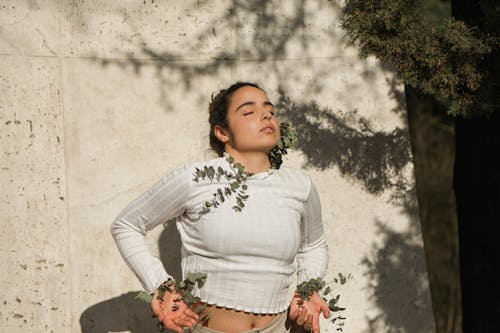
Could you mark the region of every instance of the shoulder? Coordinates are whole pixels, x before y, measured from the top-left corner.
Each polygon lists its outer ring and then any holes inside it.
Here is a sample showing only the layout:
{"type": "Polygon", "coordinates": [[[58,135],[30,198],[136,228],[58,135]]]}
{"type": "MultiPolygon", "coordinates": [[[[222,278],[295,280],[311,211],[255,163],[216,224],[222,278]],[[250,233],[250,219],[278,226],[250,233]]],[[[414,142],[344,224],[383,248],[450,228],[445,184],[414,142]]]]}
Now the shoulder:
{"type": "Polygon", "coordinates": [[[313,185],[311,176],[306,171],[298,169],[281,166],[278,173],[280,181],[292,188],[301,192],[303,197],[306,198],[309,192],[312,185],[313,185]]]}
{"type": "Polygon", "coordinates": [[[284,176],[282,177],[293,178],[300,181],[309,182],[311,178],[307,172],[301,169],[292,168],[284,166],[281,166],[278,172],[284,176]]]}

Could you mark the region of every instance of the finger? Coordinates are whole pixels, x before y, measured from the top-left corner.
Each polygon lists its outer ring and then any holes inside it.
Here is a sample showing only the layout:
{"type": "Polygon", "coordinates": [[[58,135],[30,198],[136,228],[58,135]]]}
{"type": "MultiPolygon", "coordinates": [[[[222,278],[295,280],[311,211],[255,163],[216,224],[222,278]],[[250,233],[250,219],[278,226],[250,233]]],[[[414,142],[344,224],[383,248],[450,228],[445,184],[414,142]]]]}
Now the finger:
{"type": "Polygon", "coordinates": [[[185,326],[192,326],[192,324],[196,323],[198,320],[185,314],[183,316],[183,321],[184,319],[185,326]]]}
{"type": "Polygon", "coordinates": [[[291,307],[289,317],[292,320],[296,320],[300,313],[300,308],[294,308],[293,311],[291,307]]]}
{"type": "Polygon", "coordinates": [[[305,322],[306,318],[304,314],[301,314],[297,319],[297,321],[296,321],[299,326],[303,326],[305,322]]]}
{"type": "Polygon", "coordinates": [[[300,319],[301,317],[300,321],[305,320],[305,309],[303,307],[299,307],[297,310],[296,321],[299,322],[299,317],[300,319]]]}
{"type": "Polygon", "coordinates": [[[309,326],[313,326],[313,320],[314,316],[312,314],[308,314],[310,315],[307,315],[305,322],[305,324],[307,324],[309,326]]]}
{"type": "Polygon", "coordinates": [[[199,319],[199,315],[197,314],[189,308],[187,308],[184,310],[184,314],[188,317],[194,319],[195,321],[199,319]]]}
{"type": "Polygon", "coordinates": [[[187,320],[186,319],[186,318],[183,319],[179,318],[175,318],[173,321],[174,324],[180,327],[190,326],[189,325],[189,324],[187,320]]]}
{"type": "Polygon", "coordinates": [[[313,317],[311,321],[312,323],[312,329],[313,333],[319,333],[320,329],[319,322],[319,314],[314,316],[313,317]]]}
{"type": "Polygon", "coordinates": [[[198,322],[198,321],[191,318],[186,318],[186,319],[183,325],[182,326],[188,327],[192,327],[196,325],[198,322]]]}
{"type": "Polygon", "coordinates": [[[177,332],[182,333],[183,329],[183,328],[175,323],[171,320],[167,320],[164,324],[169,329],[177,332]]]}
{"type": "Polygon", "coordinates": [[[162,311],[162,305],[160,301],[158,300],[153,299],[151,303],[151,308],[154,314],[158,316],[162,311]]]}
{"type": "Polygon", "coordinates": [[[330,309],[327,303],[326,302],[322,302],[320,306],[323,313],[324,318],[328,318],[330,315],[330,309]]]}
{"type": "Polygon", "coordinates": [[[198,319],[196,319],[189,315],[189,311],[185,311],[187,310],[181,312],[178,318],[176,318],[177,322],[178,325],[185,326],[190,326],[193,324],[197,323],[198,319]]]}

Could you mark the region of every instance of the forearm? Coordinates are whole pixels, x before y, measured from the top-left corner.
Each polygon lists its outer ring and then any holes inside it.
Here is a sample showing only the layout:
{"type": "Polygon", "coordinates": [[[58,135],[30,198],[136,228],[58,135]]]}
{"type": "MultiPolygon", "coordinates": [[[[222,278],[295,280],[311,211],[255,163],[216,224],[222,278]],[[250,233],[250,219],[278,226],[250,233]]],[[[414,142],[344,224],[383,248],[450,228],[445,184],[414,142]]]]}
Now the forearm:
{"type": "Polygon", "coordinates": [[[306,247],[301,248],[297,256],[298,272],[298,279],[297,283],[298,285],[309,280],[319,278],[323,278],[326,274],[328,266],[329,255],[326,240],[323,235],[318,241],[306,247]]]}
{"type": "Polygon", "coordinates": [[[145,290],[149,293],[153,293],[154,289],[158,287],[163,281],[167,280],[171,277],[166,271],[161,261],[157,258],[151,255],[143,234],[131,227],[118,217],[113,223],[111,228],[111,232],[117,247],[122,257],[128,266],[136,276],[145,290]]]}
{"type": "Polygon", "coordinates": [[[190,187],[190,168],[186,166],[174,170],[164,176],[145,192],[125,207],[113,221],[110,230],[119,251],[126,263],[138,278],[145,289],[150,293],[164,281],[171,277],[165,270],[161,261],[150,254],[145,238],[146,233],[157,226],[170,220],[183,213],[190,187]]]}

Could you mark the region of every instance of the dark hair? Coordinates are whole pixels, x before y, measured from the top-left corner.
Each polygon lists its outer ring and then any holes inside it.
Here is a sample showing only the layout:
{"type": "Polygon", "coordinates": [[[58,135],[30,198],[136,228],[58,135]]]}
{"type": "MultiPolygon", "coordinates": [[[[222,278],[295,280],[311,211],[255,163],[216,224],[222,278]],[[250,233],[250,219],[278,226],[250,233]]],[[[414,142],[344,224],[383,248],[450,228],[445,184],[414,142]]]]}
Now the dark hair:
{"type": "Polygon", "coordinates": [[[210,146],[219,156],[223,156],[224,148],[224,144],[215,136],[214,127],[217,125],[228,131],[230,136],[232,136],[227,115],[228,114],[228,110],[232,95],[240,88],[247,86],[251,86],[262,90],[257,84],[248,82],[237,82],[228,88],[220,90],[216,96],[212,95],[211,101],[209,105],[210,140],[210,146]]]}

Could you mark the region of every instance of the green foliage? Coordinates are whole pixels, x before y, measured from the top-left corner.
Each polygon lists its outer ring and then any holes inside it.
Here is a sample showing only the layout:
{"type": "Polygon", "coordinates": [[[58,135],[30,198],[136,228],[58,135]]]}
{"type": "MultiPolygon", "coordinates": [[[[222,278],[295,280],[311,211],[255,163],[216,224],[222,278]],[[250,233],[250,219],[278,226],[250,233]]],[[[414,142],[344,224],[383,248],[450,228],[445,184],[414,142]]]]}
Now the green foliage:
{"type": "MultiPolygon", "coordinates": [[[[216,190],[211,200],[206,201],[201,214],[208,213],[211,208],[217,208],[228,199],[229,196],[235,195],[236,204],[231,208],[236,212],[241,212],[245,206],[245,202],[249,197],[245,191],[249,188],[245,183],[248,177],[250,177],[254,174],[246,172],[243,165],[235,162],[233,157],[229,156],[227,160],[231,167],[232,172],[225,170],[219,166],[216,171],[213,166],[205,166],[201,169],[196,167],[193,180],[198,183],[200,180],[219,181],[224,178],[229,182],[229,186],[225,186],[216,190]]],[[[287,150],[293,147],[297,139],[295,133],[288,123],[280,123],[281,138],[279,144],[269,152],[269,159],[271,164],[271,168],[278,169],[282,163],[282,156],[287,154],[287,150]]]]}
{"type": "Polygon", "coordinates": [[[151,303],[153,296],[145,291],[140,291],[135,297],[135,299],[137,299],[146,303],[151,303]]]}
{"type": "Polygon", "coordinates": [[[281,139],[278,145],[270,151],[269,155],[269,159],[271,164],[271,167],[275,169],[279,169],[283,161],[282,156],[287,154],[287,150],[293,148],[297,141],[297,137],[295,133],[291,127],[288,123],[282,122],[280,125],[281,139]]]}
{"type": "Polygon", "coordinates": [[[318,279],[310,279],[309,281],[301,283],[297,288],[297,291],[302,299],[305,300],[309,300],[310,295],[315,292],[319,291],[324,287],[326,283],[320,278],[316,278],[318,279]]]}
{"type": "MultiPolygon", "coordinates": [[[[186,278],[180,282],[176,287],[175,284],[175,280],[170,278],[158,287],[158,291],[157,300],[163,301],[165,293],[177,291],[181,295],[181,299],[174,299],[174,304],[172,308],[173,311],[177,311],[179,308],[178,302],[183,301],[190,308],[202,300],[198,297],[194,296],[192,293],[195,285],[202,287],[206,279],[207,275],[206,273],[189,273],[186,278]]],[[[142,291],[137,294],[135,298],[147,303],[151,303],[153,296],[144,291],[142,291]]],[[[199,323],[209,320],[208,314],[203,313],[207,305],[203,305],[198,309],[197,313],[202,315],[200,318],[199,323]]],[[[157,325],[160,332],[164,332],[165,328],[163,322],[159,322],[157,325]]]]}
{"type": "MultiPolygon", "coordinates": [[[[347,308],[337,305],[340,298],[340,294],[333,297],[329,296],[332,290],[331,286],[326,286],[326,282],[320,278],[315,279],[311,279],[298,285],[296,291],[300,297],[304,301],[308,301],[311,295],[315,292],[320,293],[323,288],[325,288],[322,293],[324,299],[327,303],[331,311],[330,321],[337,326],[337,331],[343,331],[344,322],[346,318],[342,316],[334,313],[340,312],[345,310],[347,308]],[[326,296],[331,297],[329,300],[326,296]]],[[[352,278],[351,274],[345,277],[342,273],[338,273],[338,278],[334,278],[334,283],[339,283],[343,286],[348,280],[348,279],[352,278]]]]}
{"type": "Polygon", "coordinates": [[[476,29],[468,27],[461,21],[447,19],[438,24],[428,20],[424,14],[421,1],[415,0],[382,0],[378,1],[356,0],[346,0],[347,7],[341,25],[346,32],[346,37],[349,44],[358,46],[363,56],[372,55],[385,62],[392,64],[405,82],[419,89],[425,93],[433,95],[447,106],[451,115],[468,115],[472,112],[492,112],[495,107],[495,102],[481,97],[480,87],[491,74],[482,69],[481,64],[485,57],[498,47],[498,39],[491,35],[480,33],[476,29]]]}
{"type": "Polygon", "coordinates": [[[240,212],[245,205],[244,202],[250,197],[246,194],[247,186],[245,183],[248,177],[252,176],[253,174],[245,171],[244,166],[239,163],[235,163],[233,157],[230,156],[226,159],[231,166],[232,172],[219,167],[215,170],[213,166],[204,166],[203,169],[196,168],[193,181],[208,180],[211,182],[215,181],[220,181],[221,178],[225,178],[229,182],[229,186],[225,186],[216,190],[211,200],[205,202],[205,206],[201,212],[203,214],[209,212],[211,208],[217,208],[230,196],[235,195],[236,204],[232,207],[235,212],[240,212]]]}

